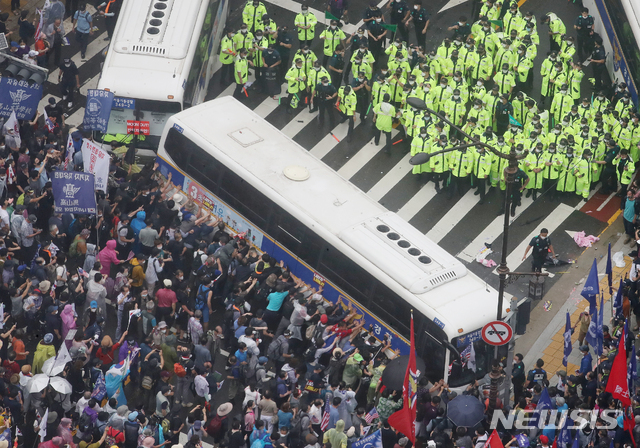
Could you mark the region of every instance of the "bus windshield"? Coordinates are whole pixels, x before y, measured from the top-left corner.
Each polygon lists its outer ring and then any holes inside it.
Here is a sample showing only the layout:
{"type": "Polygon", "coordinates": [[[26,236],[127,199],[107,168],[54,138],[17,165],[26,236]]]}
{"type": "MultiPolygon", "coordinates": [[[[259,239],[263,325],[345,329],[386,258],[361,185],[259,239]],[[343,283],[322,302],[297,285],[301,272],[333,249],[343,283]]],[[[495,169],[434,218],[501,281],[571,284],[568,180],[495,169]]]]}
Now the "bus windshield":
{"type": "Polygon", "coordinates": [[[127,135],[127,122],[134,121],[148,122],[150,135],[140,138],[136,146],[141,148],[157,150],[159,143],[162,131],[169,117],[183,110],[179,102],[171,102],[115,97],[110,116],[107,130],[107,134],[116,136],[127,135]]]}

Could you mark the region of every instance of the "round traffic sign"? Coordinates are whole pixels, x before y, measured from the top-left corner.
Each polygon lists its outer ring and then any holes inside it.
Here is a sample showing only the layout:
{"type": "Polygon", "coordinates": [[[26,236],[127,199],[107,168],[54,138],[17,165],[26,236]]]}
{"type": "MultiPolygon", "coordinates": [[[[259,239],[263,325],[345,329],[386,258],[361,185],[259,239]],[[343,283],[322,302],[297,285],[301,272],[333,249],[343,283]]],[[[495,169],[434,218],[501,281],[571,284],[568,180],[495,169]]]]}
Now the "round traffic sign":
{"type": "Polygon", "coordinates": [[[513,330],[509,324],[501,321],[493,321],[484,326],[481,333],[484,341],[488,344],[495,346],[500,346],[509,342],[513,335],[513,330]]]}

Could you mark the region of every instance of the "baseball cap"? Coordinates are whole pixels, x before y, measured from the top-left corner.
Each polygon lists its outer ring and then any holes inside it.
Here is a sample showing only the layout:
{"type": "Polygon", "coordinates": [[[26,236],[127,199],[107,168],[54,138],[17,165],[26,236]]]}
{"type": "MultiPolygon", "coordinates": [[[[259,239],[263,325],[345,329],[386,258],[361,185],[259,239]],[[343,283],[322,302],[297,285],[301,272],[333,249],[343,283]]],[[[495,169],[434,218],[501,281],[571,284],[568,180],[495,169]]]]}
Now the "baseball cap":
{"type": "Polygon", "coordinates": [[[37,222],[37,217],[35,215],[31,214],[28,217],[29,222],[33,223],[37,222]]]}
{"type": "Polygon", "coordinates": [[[97,309],[98,305],[96,300],[90,302],[90,308],[93,309],[97,309]]]}

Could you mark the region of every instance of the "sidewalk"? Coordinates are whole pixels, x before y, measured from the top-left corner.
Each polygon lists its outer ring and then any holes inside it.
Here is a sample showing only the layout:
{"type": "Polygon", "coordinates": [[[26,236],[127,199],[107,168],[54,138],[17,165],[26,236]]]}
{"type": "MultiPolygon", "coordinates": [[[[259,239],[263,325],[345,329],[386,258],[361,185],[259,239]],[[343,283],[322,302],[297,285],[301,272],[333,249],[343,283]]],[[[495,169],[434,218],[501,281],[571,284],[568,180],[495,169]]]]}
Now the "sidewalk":
{"type": "MultiPolygon", "coordinates": [[[[623,243],[625,238],[621,215],[611,220],[608,227],[599,235],[600,241],[584,251],[575,264],[569,265],[569,270],[545,295],[541,302],[532,311],[526,334],[519,337],[515,344],[515,353],[523,353],[526,372],[535,367],[536,359],[543,358],[550,381],[558,370],[564,370],[570,375],[579,367],[581,356],[577,342],[578,328],[572,336],[573,349],[568,359],[568,364],[566,368],[562,365],[564,347],[563,336],[566,320],[566,312],[570,313],[572,327],[576,324],[579,315],[589,303],[580,294],[592,265],[594,257],[598,260],[597,264],[600,283],[600,291],[604,296],[604,325],[610,326],[612,304],[605,272],[607,259],[607,247],[610,242],[612,246],[612,255],[619,251],[624,253],[625,268],[617,268],[613,262],[613,296],[614,298],[620,282],[629,272],[632,260],[627,254],[633,249],[623,243]],[[552,304],[550,311],[545,311],[543,304],[549,300],[552,304]]],[[[597,302],[600,307],[600,295],[597,302]]],[[[592,348],[592,356],[596,358],[592,348]]]]}

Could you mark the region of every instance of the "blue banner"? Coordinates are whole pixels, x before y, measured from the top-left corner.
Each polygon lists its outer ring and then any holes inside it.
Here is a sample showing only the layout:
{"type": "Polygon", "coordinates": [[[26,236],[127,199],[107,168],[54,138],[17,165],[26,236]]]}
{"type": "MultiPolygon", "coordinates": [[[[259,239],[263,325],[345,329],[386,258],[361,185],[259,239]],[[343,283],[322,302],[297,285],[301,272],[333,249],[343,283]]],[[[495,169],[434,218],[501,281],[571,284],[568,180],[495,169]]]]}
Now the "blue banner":
{"type": "Polygon", "coordinates": [[[31,85],[26,81],[13,78],[4,77],[0,77],[0,116],[7,117],[11,115],[12,110],[15,110],[18,119],[26,119],[30,120],[35,116],[40,99],[41,100],[43,91],[42,86],[37,84],[31,85]]]}
{"type": "Polygon", "coordinates": [[[56,213],[92,214],[96,214],[95,186],[94,174],[71,171],[53,171],[50,176],[52,184],[55,208],[56,213]]]}
{"type": "Polygon", "coordinates": [[[370,435],[363,438],[352,443],[351,448],[382,448],[381,430],[377,430],[377,431],[370,435]]]}
{"type": "Polygon", "coordinates": [[[96,130],[104,133],[106,132],[110,114],[114,98],[114,94],[108,91],[95,89],[91,89],[87,91],[87,100],[83,122],[83,126],[85,130],[96,130]]]}

